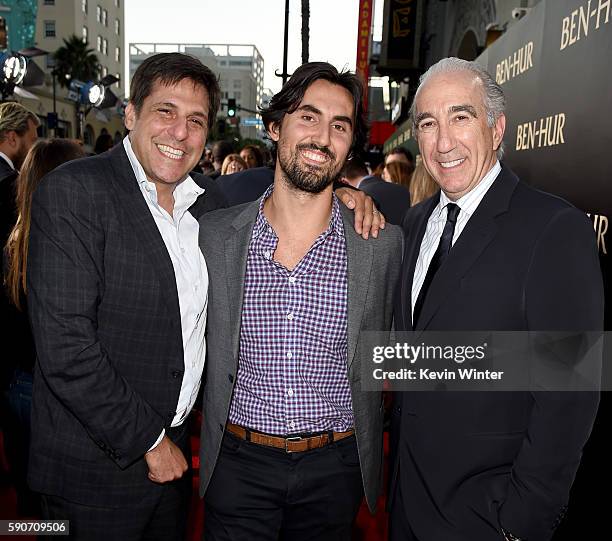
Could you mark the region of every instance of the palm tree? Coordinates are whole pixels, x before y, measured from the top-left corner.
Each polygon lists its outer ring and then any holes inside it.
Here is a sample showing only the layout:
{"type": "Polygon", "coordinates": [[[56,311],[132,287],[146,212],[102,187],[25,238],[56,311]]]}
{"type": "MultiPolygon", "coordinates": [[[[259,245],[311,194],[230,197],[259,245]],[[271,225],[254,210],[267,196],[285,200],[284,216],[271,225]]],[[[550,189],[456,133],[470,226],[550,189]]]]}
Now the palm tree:
{"type": "Polygon", "coordinates": [[[58,79],[60,86],[68,88],[72,79],[76,79],[81,81],[86,82],[98,79],[100,72],[100,65],[97,57],[86,41],[73,34],[67,38],[62,39],[64,44],[57,49],[53,55],[55,62],[55,66],[54,70],[58,79]]]}
{"type": "MultiPolygon", "coordinates": [[[[88,47],[88,43],[74,34],[63,40],[63,45],[58,48],[53,55],[55,61],[54,74],[60,85],[65,88],[69,88],[71,80],[78,80],[83,82],[96,81],[99,77],[101,69],[98,59],[93,50],[88,47]]],[[[78,140],[82,135],[82,125],[84,121],[84,115],[81,110],[81,104],[78,100],[75,105],[76,125],[76,136],[78,140]]]]}

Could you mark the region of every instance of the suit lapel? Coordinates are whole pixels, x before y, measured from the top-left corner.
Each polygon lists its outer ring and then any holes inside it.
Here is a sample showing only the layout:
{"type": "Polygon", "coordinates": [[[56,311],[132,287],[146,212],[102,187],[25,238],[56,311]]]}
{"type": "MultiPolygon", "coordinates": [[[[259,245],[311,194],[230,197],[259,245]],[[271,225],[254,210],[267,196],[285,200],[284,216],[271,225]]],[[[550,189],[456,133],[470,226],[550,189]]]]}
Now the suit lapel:
{"type": "Polygon", "coordinates": [[[238,359],[241,320],[244,295],[244,286],[249,245],[251,240],[254,224],[257,217],[260,201],[257,200],[247,206],[232,222],[232,227],[225,243],[225,267],[226,287],[228,298],[228,308],[230,316],[230,334],[232,338],[232,344],[234,359],[238,359]]]}
{"type": "Polygon", "coordinates": [[[446,261],[436,274],[430,286],[417,326],[417,330],[426,329],[428,324],[445,301],[449,300],[460,288],[461,280],[486,248],[494,239],[498,230],[496,220],[499,215],[505,213],[509,206],[511,197],[518,181],[517,177],[505,167],[502,170],[480,203],[453,247],[446,261]]]}
{"type": "Polygon", "coordinates": [[[347,276],[348,280],[347,301],[347,363],[349,371],[354,360],[357,343],[361,327],[370,280],[371,270],[373,259],[373,250],[371,244],[356,234],[353,227],[353,213],[340,204],[343,221],[347,255],[347,276]]]}
{"type": "Polygon", "coordinates": [[[164,299],[170,311],[171,317],[180,319],[180,310],[175,276],[172,262],[164,242],[157,226],[140,189],[123,145],[119,144],[111,150],[109,159],[115,174],[113,180],[117,186],[119,195],[118,199],[134,235],[142,246],[143,252],[149,260],[150,269],[157,275],[160,285],[161,295],[164,299]]]}
{"type": "Polygon", "coordinates": [[[399,311],[404,320],[402,325],[395,326],[399,330],[412,330],[413,326],[412,321],[412,286],[416,265],[420,250],[421,243],[426,231],[428,219],[439,202],[439,196],[435,195],[424,205],[420,214],[409,231],[404,230],[406,241],[404,256],[404,261],[400,285],[401,289],[399,298],[402,305],[399,311]]]}

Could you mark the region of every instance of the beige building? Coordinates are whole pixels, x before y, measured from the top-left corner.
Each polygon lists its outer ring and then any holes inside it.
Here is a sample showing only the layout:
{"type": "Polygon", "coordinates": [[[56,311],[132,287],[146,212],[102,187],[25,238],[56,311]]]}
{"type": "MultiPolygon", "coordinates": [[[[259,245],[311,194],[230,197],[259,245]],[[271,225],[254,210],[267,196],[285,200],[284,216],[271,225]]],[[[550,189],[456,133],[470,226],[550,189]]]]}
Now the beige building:
{"type": "MultiPolygon", "coordinates": [[[[36,23],[35,40],[36,47],[52,53],[63,44],[63,39],[73,34],[86,39],[97,56],[102,69],[101,76],[109,74],[119,77],[119,81],[109,89],[121,100],[125,98],[124,65],[124,0],[38,0],[38,10],[36,23]]],[[[53,111],[53,79],[51,75],[52,59],[51,55],[35,58],[36,62],[46,73],[44,86],[28,88],[38,99],[18,98],[23,104],[31,109],[41,117],[43,134],[48,135],[46,127],[46,114],[53,111]]],[[[123,121],[115,108],[100,112],[94,109],[85,117],[83,136],[86,146],[93,146],[96,138],[104,128],[114,137],[120,137],[123,133],[123,121]]],[[[67,99],[67,91],[56,84],[56,109],[59,120],[58,136],[73,137],[77,134],[74,102],[67,99]]]]}
{"type": "MultiPolygon", "coordinates": [[[[130,78],[141,63],[147,58],[155,54],[165,52],[179,52],[191,55],[196,57],[219,77],[222,104],[226,104],[228,99],[235,99],[239,109],[234,119],[228,119],[228,122],[238,123],[241,135],[250,138],[263,138],[263,133],[260,115],[256,113],[264,97],[263,81],[264,67],[264,61],[256,46],[249,44],[182,44],[160,43],[130,43],[129,58],[130,78]]],[[[222,107],[218,115],[218,119],[225,119],[227,115],[227,109],[222,107]]]]}

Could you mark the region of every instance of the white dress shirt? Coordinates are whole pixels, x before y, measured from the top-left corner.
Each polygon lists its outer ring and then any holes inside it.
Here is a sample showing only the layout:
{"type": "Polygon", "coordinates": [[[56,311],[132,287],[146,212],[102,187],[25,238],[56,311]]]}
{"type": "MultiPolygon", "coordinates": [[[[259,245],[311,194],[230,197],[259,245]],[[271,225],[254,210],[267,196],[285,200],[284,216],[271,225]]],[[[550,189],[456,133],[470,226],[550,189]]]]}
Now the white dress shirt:
{"type": "MultiPolygon", "coordinates": [[[[205,359],[206,350],[205,333],[207,314],[208,288],[208,276],[206,264],[198,245],[199,223],[187,210],[204,191],[190,176],[177,185],[173,193],[174,199],[174,207],[172,216],[158,204],[156,185],[148,180],[142,167],[132,149],[129,137],[125,137],[123,144],[144,198],[158,228],[171,259],[174,270],[179,301],[185,369],[175,415],[171,427],[181,425],[194,405],[200,385],[205,359]]],[[[164,431],[150,449],[157,445],[164,435],[164,431]]]]}
{"type": "Polygon", "coordinates": [[[447,218],[447,204],[456,203],[460,209],[455,226],[452,242],[453,246],[483,198],[497,177],[501,170],[500,164],[497,160],[493,167],[473,189],[456,201],[450,200],[441,190],[439,202],[429,217],[425,233],[422,240],[414,274],[411,293],[412,297],[412,312],[424,281],[429,265],[438,246],[447,218]]]}
{"type": "Polygon", "coordinates": [[[13,170],[16,170],[12,161],[5,153],[1,152],[0,153],[0,157],[4,159],[13,170]]]}

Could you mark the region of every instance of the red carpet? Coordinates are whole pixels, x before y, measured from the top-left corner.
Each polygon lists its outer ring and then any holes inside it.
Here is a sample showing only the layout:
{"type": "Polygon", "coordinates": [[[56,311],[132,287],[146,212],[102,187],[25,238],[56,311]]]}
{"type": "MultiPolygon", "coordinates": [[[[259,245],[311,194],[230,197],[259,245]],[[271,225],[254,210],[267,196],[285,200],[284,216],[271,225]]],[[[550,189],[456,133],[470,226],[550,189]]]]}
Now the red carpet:
{"type": "MultiPolygon", "coordinates": [[[[384,541],[387,537],[387,515],[384,511],[385,501],[381,496],[378,506],[378,511],[375,517],[371,516],[364,501],[357,518],[354,534],[354,541],[384,541]]],[[[199,447],[199,434],[193,434],[191,438],[192,456],[192,463],[194,471],[193,494],[189,519],[189,541],[200,541],[202,537],[204,514],[204,508],[203,503],[198,494],[199,478],[197,474],[199,467],[198,451],[199,447]]],[[[13,488],[5,484],[0,484],[0,520],[23,518],[35,518],[33,517],[18,517],[16,507],[16,496],[13,488]]],[[[0,480],[5,479],[8,466],[5,459],[3,449],[2,433],[0,431],[0,480]]],[[[21,541],[35,541],[35,536],[18,536],[21,541]]],[[[388,438],[385,432],[385,455],[388,455],[388,438]]],[[[0,540],[14,541],[15,537],[0,536],[0,540]]]]}

